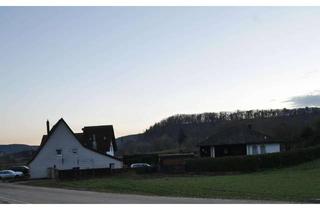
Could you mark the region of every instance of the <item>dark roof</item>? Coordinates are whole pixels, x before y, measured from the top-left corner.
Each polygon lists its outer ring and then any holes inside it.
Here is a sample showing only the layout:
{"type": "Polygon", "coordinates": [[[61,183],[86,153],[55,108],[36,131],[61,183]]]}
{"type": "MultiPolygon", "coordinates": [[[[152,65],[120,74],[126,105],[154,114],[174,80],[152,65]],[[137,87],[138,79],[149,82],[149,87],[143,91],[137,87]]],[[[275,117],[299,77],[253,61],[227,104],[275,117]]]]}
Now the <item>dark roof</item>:
{"type": "Polygon", "coordinates": [[[280,143],[284,141],[285,140],[276,139],[266,134],[264,134],[260,132],[246,126],[237,126],[239,127],[235,127],[223,128],[225,129],[219,131],[205,140],[199,143],[199,146],[204,146],[225,145],[244,144],[257,143],[262,143],[260,144],[269,143],[280,143]]]}
{"type": "Polygon", "coordinates": [[[92,139],[94,134],[97,145],[97,151],[103,153],[107,151],[109,151],[111,143],[112,143],[115,152],[117,149],[113,127],[112,125],[101,125],[99,126],[87,126],[82,129],[84,133],[77,134],[80,140],[82,140],[83,144],[89,146],[92,144],[92,139]]]}
{"type": "Polygon", "coordinates": [[[75,134],[69,126],[64,120],[62,117],[50,130],[48,135],[43,135],[41,142],[41,143],[38,149],[31,159],[27,164],[30,164],[35,158],[47,142],[50,137],[54,132],[60,123],[64,123],[66,126],[74,136],[79,142],[82,146],[92,151],[101,155],[107,156],[117,160],[121,160],[113,156],[106,154],[101,153],[91,148],[84,145],[83,143],[84,142],[79,139],[80,137],[79,133],[77,134],[75,134]]]}

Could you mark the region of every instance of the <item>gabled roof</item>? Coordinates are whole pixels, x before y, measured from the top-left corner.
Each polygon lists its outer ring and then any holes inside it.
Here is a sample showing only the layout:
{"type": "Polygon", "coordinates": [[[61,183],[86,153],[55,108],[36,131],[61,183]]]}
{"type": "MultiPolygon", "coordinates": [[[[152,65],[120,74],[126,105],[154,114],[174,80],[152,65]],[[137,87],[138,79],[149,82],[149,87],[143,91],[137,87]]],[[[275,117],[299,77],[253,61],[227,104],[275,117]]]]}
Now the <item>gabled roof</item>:
{"type": "Polygon", "coordinates": [[[224,130],[219,131],[205,140],[199,143],[199,146],[206,146],[225,145],[246,144],[253,144],[258,143],[256,144],[262,143],[260,144],[271,143],[280,143],[284,141],[282,140],[276,139],[266,134],[257,131],[252,129],[245,126],[238,126],[236,127],[231,127],[222,129],[224,130]]]}
{"type": "Polygon", "coordinates": [[[51,135],[53,134],[60,123],[64,123],[69,131],[73,134],[73,135],[78,141],[81,145],[87,149],[92,151],[100,155],[108,156],[109,157],[117,160],[121,160],[120,159],[113,156],[107,154],[103,154],[96,151],[92,149],[85,146],[79,139],[79,135],[76,135],[69,126],[64,120],[62,117],[51,129],[48,134],[49,135],[44,135],[42,138],[41,143],[38,149],[34,155],[31,159],[27,164],[27,165],[31,163],[36,157],[47,142],[50,138],[51,135]]]}
{"type": "MultiPolygon", "coordinates": [[[[92,135],[90,134],[95,134],[96,136],[96,140],[97,148],[98,149],[94,150],[102,154],[106,154],[107,151],[111,151],[110,150],[111,143],[115,152],[116,150],[117,152],[117,146],[114,135],[113,128],[111,125],[112,132],[104,132],[100,133],[95,131],[95,130],[91,133],[88,132],[84,133],[73,133],[83,146],[89,149],[92,149],[92,135]],[[106,139],[103,138],[106,137],[106,139]]],[[[47,135],[43,135],[40,146],[41,145],[43,144],[47,141],[48,137],[47,135]]]]}

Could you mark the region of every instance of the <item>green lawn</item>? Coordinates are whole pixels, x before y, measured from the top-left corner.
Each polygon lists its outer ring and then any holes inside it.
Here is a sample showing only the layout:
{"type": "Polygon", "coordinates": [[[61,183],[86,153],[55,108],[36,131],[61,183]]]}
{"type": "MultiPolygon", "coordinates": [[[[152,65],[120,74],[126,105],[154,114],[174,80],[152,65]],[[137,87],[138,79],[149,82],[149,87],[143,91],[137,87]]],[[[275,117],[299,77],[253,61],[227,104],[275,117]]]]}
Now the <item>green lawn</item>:
{"type": "Polygon", "coordinates": [[[68,181],[58,182],[50,180],[46,180],[28,183],[33,185],[55,187],[62,187],[76,189],[82,189],[98,191],[122,193],[130,193],[151,195],[172,196],[197,197],[214,198],[230,198],[253,199],[276,200],[305,202],[311,199],[316,199],[320,198],[320,160],[315,161],[289,168],[265,171],[248,174],[236,175],[214,176],[202,176],[198,175],[190,176],[175,176],[139,175],[124,175],[105,178],[76,181],[68,181]]]}

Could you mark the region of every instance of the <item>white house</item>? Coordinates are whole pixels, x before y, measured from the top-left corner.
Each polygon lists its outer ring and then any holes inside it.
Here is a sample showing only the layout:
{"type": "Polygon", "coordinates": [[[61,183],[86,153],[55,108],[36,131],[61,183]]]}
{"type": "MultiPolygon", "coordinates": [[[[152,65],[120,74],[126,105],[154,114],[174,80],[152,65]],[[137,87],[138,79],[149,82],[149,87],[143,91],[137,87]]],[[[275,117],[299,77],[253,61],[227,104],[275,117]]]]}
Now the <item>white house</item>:
{"type": "Polygon", "coordinates": [[[82,130],[85,132],[76,135],[62,118],[49,130],[49,123],[47,121],[47,127],[48,135],[43,136],[41,144],[36,154],[29,162],[30,174],[31,178],[50,178],[52,169],[64,170],[73,169],[83,169],[106,168],[122,168],[123,164],[122,161],[113,156],[113,153],[115,145],[113,130],[112,130],[111,137],[113,134],[113,139],[108,138],[108,135],[103,136],[101,135],[109,133],[102,131],[110,130],[110,126],[98,126],[86,127],[82,130]],[[105,146],[105,151],[103,150],[103,146],[105,146]]]}
{"type": "Polygon", "coordinates": [[[262,133],[255,130],[250,126],[240,126],[225,128],[211,136],[204,141],[199,144],[200,148],[200,155],[203,157],[220,157],[224,156],[247,155],[253,155],[269,153],[273,153],[280,152],[284,150],[284,141],[279,139],[275,139],[268,135],[262,133]]]}

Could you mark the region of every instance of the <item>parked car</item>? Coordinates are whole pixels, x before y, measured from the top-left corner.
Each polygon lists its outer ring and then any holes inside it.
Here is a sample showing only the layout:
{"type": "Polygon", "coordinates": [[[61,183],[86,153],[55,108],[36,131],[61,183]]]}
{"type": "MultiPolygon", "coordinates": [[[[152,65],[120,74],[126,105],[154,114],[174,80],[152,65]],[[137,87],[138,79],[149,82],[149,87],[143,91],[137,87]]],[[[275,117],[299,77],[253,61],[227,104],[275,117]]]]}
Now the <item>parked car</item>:
{"type": "Polygon", "coordinates": [[[11,167],[7,170],[11,170],[17,172],[22,172],[24,176],[29,176],[29,167],[25,166],[13,166],[15,167],[11,167]]]}
{"type": "Polygon", "coordinates": [[[152,166],[146,163],[134,163],[130,165],[130,168],[151,168],[152,166]]]}
{"type": "Polygon", "coordinates": [[[0,171],[0,179],[2,180],[13,179],[23,177],[23,173],[21,172],[17,172],[10,170],[4,170],[0,171]]]}

